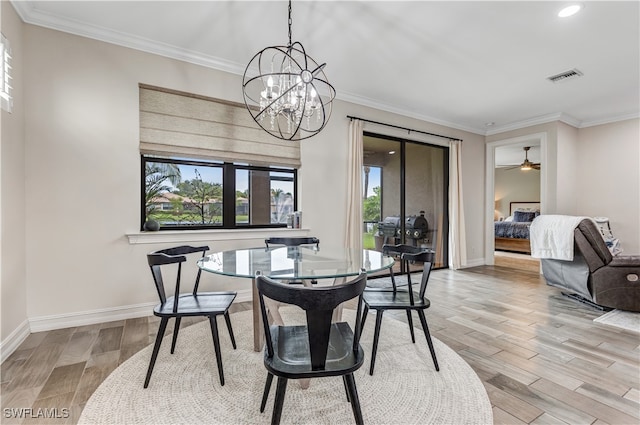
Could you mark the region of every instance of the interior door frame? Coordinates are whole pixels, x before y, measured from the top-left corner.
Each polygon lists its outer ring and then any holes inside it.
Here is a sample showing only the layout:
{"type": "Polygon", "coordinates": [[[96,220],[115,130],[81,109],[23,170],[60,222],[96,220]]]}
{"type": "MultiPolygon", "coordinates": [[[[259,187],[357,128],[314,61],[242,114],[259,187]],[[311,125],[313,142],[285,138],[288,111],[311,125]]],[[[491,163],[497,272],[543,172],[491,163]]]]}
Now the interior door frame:
{"type": "Polygon", "coordinates": [[[547,197],[549,192],[547,187],[548,183],[549,164],[548,155],[548,136],[546,132],[541,132],[486,143],[486,176],[485,180],[486,184],[485,215],[485,265],[494,265],[495,238],[494,240],[494,220],[495,198],[495,151],[497,147],[518,145],[525,146],[532,143],[538,144],[541,150],[540,155],[541,164],[540,175],[540,210],[541,214],[546,213],[547,197]]]}

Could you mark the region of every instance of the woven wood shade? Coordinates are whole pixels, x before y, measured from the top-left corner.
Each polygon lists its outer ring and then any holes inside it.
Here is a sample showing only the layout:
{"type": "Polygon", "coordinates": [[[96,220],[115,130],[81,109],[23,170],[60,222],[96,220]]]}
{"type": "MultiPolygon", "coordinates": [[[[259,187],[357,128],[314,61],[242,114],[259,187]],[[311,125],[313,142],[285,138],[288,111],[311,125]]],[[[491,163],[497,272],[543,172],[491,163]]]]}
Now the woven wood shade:
{"type": "Polygon", "coordinates": [[[200,158],[246,163],[253,165],[274,165],[298,168],[300,164],[300,151],[298,143],[278,139],[267,134],[256,125],[244,105],[177,91],[144,85],[140,85],[140,153],[155,155],[200,158]]]}

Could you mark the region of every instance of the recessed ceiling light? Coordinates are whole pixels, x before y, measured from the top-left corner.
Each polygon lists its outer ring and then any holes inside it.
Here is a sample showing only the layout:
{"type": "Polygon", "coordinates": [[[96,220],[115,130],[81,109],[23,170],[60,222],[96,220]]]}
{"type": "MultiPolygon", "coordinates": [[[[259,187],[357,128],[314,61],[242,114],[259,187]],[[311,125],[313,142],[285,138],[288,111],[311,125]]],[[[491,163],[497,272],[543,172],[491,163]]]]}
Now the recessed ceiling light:
{"type": "Polygon", "coordinates": [[[495,125],[495,122],[487,122],[486,121],[485,126],[489,127],[495,125]]]}
{"type": "Polygon", "coordinates": [[[387,152],[391,155],[395,154],[395,151],[392,150],[392,151],[387,152]]]}
{"type": "Polygon", "coordinates": [[[581,4],[575,4],[564,8],[558,13],[558,17],[562,18],[571,16],[579,12],[583,7],[581,4]]]}

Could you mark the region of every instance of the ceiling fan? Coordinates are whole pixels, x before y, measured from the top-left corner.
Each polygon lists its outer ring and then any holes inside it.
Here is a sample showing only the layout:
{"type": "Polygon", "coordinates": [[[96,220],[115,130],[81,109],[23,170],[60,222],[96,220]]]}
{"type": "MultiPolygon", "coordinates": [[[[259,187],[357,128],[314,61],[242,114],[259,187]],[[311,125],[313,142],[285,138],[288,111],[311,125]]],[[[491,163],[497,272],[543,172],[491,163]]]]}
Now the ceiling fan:
{"type": "Polygon", "coordinates": [[[508,170],[518,168],[524,171],[533,169],[538,170],[540,170],[540,163],[534,163],[529,161],[528,158],[528,151],[532,148],[528,146],[523,148],[525,152],[525,159],[520,165],[512,167],[506,168],[508,170]]]}

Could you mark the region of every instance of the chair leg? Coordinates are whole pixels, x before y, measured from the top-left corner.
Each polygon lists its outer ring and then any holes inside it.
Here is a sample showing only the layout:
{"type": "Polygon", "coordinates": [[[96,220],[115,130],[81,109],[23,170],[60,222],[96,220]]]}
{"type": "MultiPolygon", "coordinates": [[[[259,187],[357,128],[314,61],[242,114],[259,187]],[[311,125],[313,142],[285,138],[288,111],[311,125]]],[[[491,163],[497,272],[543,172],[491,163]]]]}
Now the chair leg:
{"type": "Polygon", "coordinates": [[[434,364],[436,371],[439,371],[439,366],[436,358],[436,354],[433,345],[432,341],[426,320],[426,318],[423,310],[418,310],[418,313],[427,341],[431,354],[434,364]]]}
{"type": "Polygon", "coordinates": [[[157,357],[167,325],[169,319],[164,316],[161,320],[155,342],[150,362],[146,376],[144,384],[144,388],[148,387],[151,376],[157,357]]]}
{"type": "Polygon", "coordinates": [[[219,337],[217,326],[216,315],[211,315],[213,316],[209,316],[209,320],[212,334],[217,364],[221,386],[224,386],[224,377],[220,346],[219,337]]]}
{"type": "Polygon", "coordinates": [[[412,341],[415,345],[415,337],[413,324],[411,310],[406,310],[407,317],[412,341]]]}
{"type": "Polygon", "coordinates": [[[224,316],[228,331],[229,332],[233,348],[236,349],[236,343],[231,323],[230,318],[228,311],[224,313],[224,316]]]}
{"type": "Polygon", "coordinates": [[[363,308],[362,319],[360,327],[360,329],[358,337],[360,338],[363,332],[363,331],[367,316],[368,316],[369,309],[368,305],[365,304],[363,308]]]}
{"type": "Polygon", "coordinates": [[[350,402],[350,398],[348,386],[346,378],[346,375],[343,375],[343,382],[344,388],[346,393],[347,401],[350,402]]]}
{"type": "Polygon", "coordinates": [[[376,320],[372,350],[372,353],[370,365],[370,375],[373,375],[373,371],[374,369],[378,343],[383,314],[384,310],[376,310],[376,320]]]}
{"type": "Polygon", "coordinates": [[[352,373],[344,376],[345,382],[346,383],[349,395],[356,424],[360,425],[364,424],[363,419],[356,386],[355,379],[352,373]]]}
{"type": "Polygon", "coordinates": [[[268,373],[264,388],[263,395],[260,408],[260,412],[263,413],[264,411],[270,390],[271,385],[273,380],[273,375],[270,373],[268,373]]]}
{"type": "Polygon", "coordinates": [[[277,384],[275,399],[274,408],[272,415],[271,425],[277,425],[280,423],[286,390],[288,379],[282,377],[278,377],[277,384]]]}
{"type": "Polygon", "coordinates": [[[175,318],[175,322],[174,326],[172,342],[171,350],[171,354],[174,354],[174,352],[177,340],[179,330],[181,321],[181,316],[180,318],[179,316],[175,318]]]}

